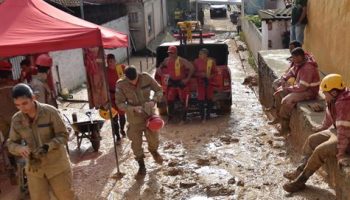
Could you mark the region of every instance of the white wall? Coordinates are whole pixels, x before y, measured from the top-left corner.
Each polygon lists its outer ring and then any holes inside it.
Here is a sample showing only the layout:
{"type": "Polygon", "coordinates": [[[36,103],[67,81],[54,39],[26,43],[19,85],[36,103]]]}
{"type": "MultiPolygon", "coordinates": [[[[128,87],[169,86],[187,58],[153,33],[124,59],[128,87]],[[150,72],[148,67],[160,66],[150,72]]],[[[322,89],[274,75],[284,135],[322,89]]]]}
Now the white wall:
{"type": "Polygon", "coordinates": [[[265,5],[264,9],[273,9],[277,8],[277,1],[275,0],[265,0],[265,5]]]}
{"type": "MultiPolygon", "coordinates": [[[[109,22],[108,22],[102,25],[102,26],[110,28],[126,34],[128,34],[128,36],[130,36],[129,29],[128,16],[125,16],[109,22]]],[[[127,58],[127,52],[126,48],[119,48],[117,49],[112,49],[114,50],[107,49],[105,50],[105,54],[107,54],[111,53],[115,55],[118,62],[121,62],[126,60],[127,58]]],[[[133,49],[129,48],[129,52],[130,51],[133,49]]],[[[131,45],[129,39],[129,46],[131,45]]]]}
{"type": "Polygon", "coordinates": [[[243,17],[242,20],[242,29],[244,33],[245,39],[249,48],[252,53],[255,60],[257,61],[258,59],[258,53],[260,50],[264,50],[262,46],[262,36],[261,32],[257,29],[255,25],[247,20],[247,19],[243,17]]]}
{"type": "Polygon", "coordinates": [[[155,17],[153,6],[153,1],[148,1],[148,2],[144,4],[144,20],[145,18],[144,24],[145,22],[144,28],[146,35],[146,45],[152,40],[154,39],[154,30],[155,26],[154,21],[154,15],[155,17]],[[149,27],[148,16],[151,15],[152,21],[151,20],[151,25],[153,30],[150,34],[148,25],[149,27]]]}
{"type": "Polygon", "coordinates": [[[162,14],[161,1],[163,0],[156,0],[153,2],[154,16],[153,21],[154,19],[155,34],[157,35],[161,32],[163,28],[162,19],[163,19],[162,14]]]}
{"type": "Polygon", "coordinates": [[[162,16],[163,18],[163,28],[167,27],[168,22],[167,7],[167,2],[166,0],[162,0],[163,12],[162,10],[163,14],[162,16]]]}
{"type": "Polygon", "coordinates": [[[268,27],[266,21],[264,21],[266,20],[262,21],[261,33],[262,33],[262,49],[268,49],[268,44],[269,36],[268,38],[269,34],[268,36],[269,32],[268,27]]]}
{"type": "Polygon", "coordinates": [[[284,0],[277,0],[277,8],[285,8],[286,6],[284,0]]]}
{"type": "MultiPolygon", "coordinates": [[[[74,89],[78,87],[86,81],[86,74],[84,65],[82,49],[73,49],[75,50],[70,50],[51,52],[50,55],[52,56],[54,64],[53,73],[56,81],[57,77],[55,66],[58,65],[60,73],[61,82],[62,88],[67,88],[70,90],[74,89]]],[[[102,26],[111,28],[120,32],[129,34],[128,16],[122,17],[102,25],[102,26]]],[[[115,54],[117,61],[124,61],[127,57],[126,48],[118,48],[120,49],[106,50],[105,52],[106,54],[111,53],[115,54]]]]}
{"type": "Polygon", "coordinates": [[[83,56],[82,49],[72,49],[74,50],[70,50],[50,52],[50,54],[53,59],[53,66],[52,70],[54,77],[54,78],[57,82],[56,64],[58,67],[59,71],[61,80],[61,84],[62,88],[74,89],[78,87],[83,83],[86,81],[86,76],[84,64],[83,60],[83,56]]]}
{"type": "Polygon", "coordinates": [[[131,32],[133,42],[135,46],[136,50],[140,50],[144,48],[146,44],[145,22],[146,19],[145,18],[144,9],[141,3],[129,2],[127,5],[127,12],[130,13],[137,13],[138,19],[138,21],[129,23],[129,28],[131,32]]]}
{"type": "Polygon", "coordinates": [[[282,40],[283,39],[282,35],[285,31],[290,30],[290,21],[285,20],[279,21],[276,20],[272,22],[272,30],[268,30],[268,40],[271,40],[272,42],[272,48],[268,48],[271,49],[283,49],[283,45],[282,40]]]}

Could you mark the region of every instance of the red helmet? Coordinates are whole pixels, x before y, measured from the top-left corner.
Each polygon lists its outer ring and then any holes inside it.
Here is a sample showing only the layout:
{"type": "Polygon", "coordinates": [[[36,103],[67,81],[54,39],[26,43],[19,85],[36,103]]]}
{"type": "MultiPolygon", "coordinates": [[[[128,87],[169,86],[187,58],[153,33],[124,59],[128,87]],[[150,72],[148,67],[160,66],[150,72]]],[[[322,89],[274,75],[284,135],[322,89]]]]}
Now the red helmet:
{"type": "Polygon", "coordinates": [[[151,116],[147,121],[147,125],[146,123],[147,128],[153,132],[157,132],[158,131],[162,128],[163,128],[164,124],[164,122],[161,118],[161,117],[157,115],[155,115],[151,116]]]}
{"type": "Polygon", "coordinates": [[[175,46],[169,46],[168,49],[168,51],[166,52],[171,53],[177,53],[177,47],[175,46]]]}
{"type": "Polygon", "coordinates": [[[53,62],[51,57],[47,54],[42,54],[38,56],[36,60],[36,65],[42,66],[45,67],[51,67],[53,62]]]}

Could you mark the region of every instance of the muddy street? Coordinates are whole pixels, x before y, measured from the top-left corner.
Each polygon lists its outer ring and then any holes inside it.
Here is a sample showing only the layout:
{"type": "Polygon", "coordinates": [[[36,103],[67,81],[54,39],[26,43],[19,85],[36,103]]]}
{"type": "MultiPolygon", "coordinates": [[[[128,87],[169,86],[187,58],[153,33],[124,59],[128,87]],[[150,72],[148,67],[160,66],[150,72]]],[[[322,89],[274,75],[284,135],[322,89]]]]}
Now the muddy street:
{"type": "MultiPolygon", "coordinates": [[[[207,29],[213,31],[217,30],[217,39],[225,40],[229,47],[229,66],[232,78],[232,97],[233,103],[231,113],[226,115],[216,115],[205,123],[201,123],[199,117],[190,117],[187,123],[181,125],[173,123],[166,125],[161,131],[159,152],[164,156],[165,162],[161,165],[157,165],[148,151],[146,141],[144,145],[147,174],[143,180],[135,180],[134,176],[137,172],[138,166],[131,151],[130,142],[126,137],[117,145],[118,158],[122,177],[113,176],[117,173],[110,122],[106,121],[101,131],[102,140],[99,152],[94,152],[88,140],[83,140],[81,148],[77,149],[76,138],[73,137],[69,144],[71,161],[73,166],[74,189],[80,199],[87,200],[107,199],[112,200],[186,200],[226,199],[251,200],[278,200],[282,199],[295,200],[335,200],[335,194],[318,174],[309,179],[307,190],[289,196],[281,187],[287,180],[281,175],[286,171],[296,168],[297,163],[293,162],[284,137],[280,136],[275,127],[267,124],[268,120],[258,100],[256,91],[249,87],[242,84],[246,76],[254,72],[254,70],[242,67],[234,37],[234,28],[229,19],[209,19],[207,11],[206,13],[207,29]]],[[[86,104],[72,104],[63,110],[68,116],[75,111],[79,113],[78,118],[87,120],[82,111],[88,109],[86,104]]],[[[86,95],[83,89],[82,96],[86,95]]]]}
{"type": "MultiPolygon", "coordinates": [[[[130,142],[125,138],[118,147],[118,152],[121,170],[125,175],[119,179],[114,179],[112,175],[116,172],[111,139],[108,124],[103,129],[103,144],[99,153],[91,153],[92,149],[87,149],[85,153],[79,154],[78,159],[74,161],[74,173],[76,190],[81,199],[128,199],[132,200],[141,199],[190,199],[194,200],[215,199],[296,199],[316,199],[323,200],[336,199],[334,194],[320,176],[315,176],[308,182],[310,186],[303,192],[289,195],[283,191],[282,184],[286,181],[283,177],[282,172],[295,168],[285,144],[285,139],[278,135],[278,131],[274,127],[267,125],[267,119],[257,98],[254,91],[250,88],[241,84],[250,69],[243,69],[238,56],[235,43],[232,39],[225,38],[230,48],[229,65],[232,73],[233,101],[232,112],[225,116],[217,116],[202,125],[199,118],[191,118],[188,123],[183,125],[169,124],[161,131],[161,143],[160,152],[165,156],[165,161],[162,166],[155,164],[150,154],[146,151],[147,176],[142,180],[135,181],[134,176],[138,169],[130,148],[130,142]]],[[[220,27],[227,26],[229,20],[210,20],[220,27]]],[[[232,34],[224,32],[224,37],[232,34]]],[[[143,149],[147,149],[146,144],[143,149]]]]}

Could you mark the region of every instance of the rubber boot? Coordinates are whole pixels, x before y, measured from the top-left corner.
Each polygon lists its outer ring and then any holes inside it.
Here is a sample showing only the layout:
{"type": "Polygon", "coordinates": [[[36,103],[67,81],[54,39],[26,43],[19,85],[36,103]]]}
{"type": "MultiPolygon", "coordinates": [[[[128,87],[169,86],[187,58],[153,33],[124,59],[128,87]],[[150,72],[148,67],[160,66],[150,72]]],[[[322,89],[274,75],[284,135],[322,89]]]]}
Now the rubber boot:
{"type": "Polygon", "coordinates": [[[207,103],[207,108],[206,119],[209,120],[211,118],[210,113],[211,115],[212,109],[214,104],[213,101],[208,100],[207,103]]]}
{"type": "Polygon", "coordinates": [[[182,106],[183,109],[181,114],[182,118],[182,122],[181,120],[180,124],[184,124],[187,120],[187,109],[183,103],[183,108],[182,106]]]}
{"type": "Polygon", "coordinates": [[[156,163],[161,165],[163,162],[163,160],[162,156],[157,152],[159,151],[154,151],[156,152],[151,152],[151,154],[153,157],[156,163]]]}
{"type": "Polygon", "coordinates": [[[142,159],[143,160],[139,160],[137,161],[139,166],[139,169],[136,175],[135,174],[135,179],[139,179],[144,177],[146,174],[146,170],[144,160],[142,159]]]}
{"type": "Polygon", "coordinates": [[[121,135],[124,137],[126,137],[126,134],[124,129],[125,129],[126,120],[125,115],[119,115],[120,130],[121,135]]]}
{"type": "Polygon", "coordinates": [[[171,121],[173,119],[174,115],[174,102],[168,102],[168,121],[171,121]]]}
{"type": "Polygon", "coordinates": [[[201,120],[201,121],[205,120],[205,108],[204,101],[200,101],[198,102],[199,104],[199,109],[201,120]]]}
{"type": "Polygon", "coordinates": [[[305,167],[307,163],[309,157],[305,157],[301,162],[301,163],[297,168],[296,170],[284,173],[283,176],[288,179],[291,180],[295,180],[303,171],[303,170],[305,167]]]}
{"type": "Polygon", "coordinates": [[[114,133],[117,139],[117,141],[120,141],[121,139],[119,131],[119,118],[117,114],[113,119],[114,133]]]}
{"type": "Polygon", "coordinates": [[[288,119],[282,118],[280,122],[281,124],[281,128],[280,133],[283,134],[288,134],[286,133],[290,132],[290,129],[289,124],[290,120],[288,119]]]}
{"type": "Polygon", "coordinates": [[[291,182],[284,185],[283,184],[283,189],[288,192],[291,193],[297,192],[302,190],[305,189],[306,185],[305,184],[309,178],[314,172],[308,171],[309,170],[304,170],[298,177],[297,179],[291,182]]]}

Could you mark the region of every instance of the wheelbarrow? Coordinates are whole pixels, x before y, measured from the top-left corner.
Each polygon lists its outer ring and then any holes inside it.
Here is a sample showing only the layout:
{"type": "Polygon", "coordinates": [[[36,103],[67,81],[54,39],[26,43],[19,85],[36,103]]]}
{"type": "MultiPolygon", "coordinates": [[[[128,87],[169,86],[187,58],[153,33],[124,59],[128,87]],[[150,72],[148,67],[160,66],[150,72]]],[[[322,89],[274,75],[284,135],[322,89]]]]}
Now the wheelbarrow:
{"type": "Polygon", "coordinates": [[[91,120],[91,117],[90,117],[91,113],[86,113],[90,118],[90,121],[76,122],[74,122],[71,124],[75,132],[75,133],[77,140],[77,145],[79,150],[83,139],[85,138],[89,139],[95,152],[99,151],[101,137],[100,135],[100,131],[104,123],[104,120],[91,120]]]}

